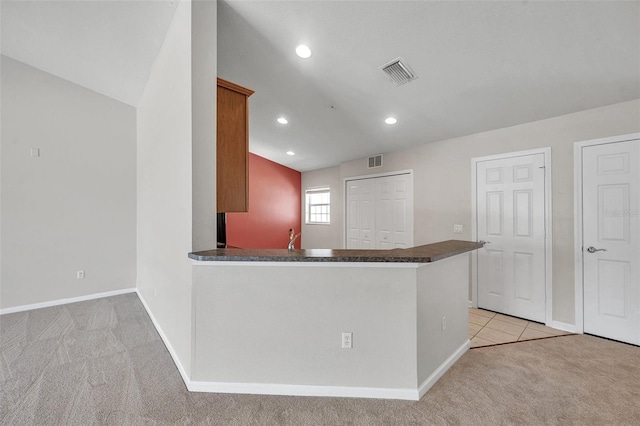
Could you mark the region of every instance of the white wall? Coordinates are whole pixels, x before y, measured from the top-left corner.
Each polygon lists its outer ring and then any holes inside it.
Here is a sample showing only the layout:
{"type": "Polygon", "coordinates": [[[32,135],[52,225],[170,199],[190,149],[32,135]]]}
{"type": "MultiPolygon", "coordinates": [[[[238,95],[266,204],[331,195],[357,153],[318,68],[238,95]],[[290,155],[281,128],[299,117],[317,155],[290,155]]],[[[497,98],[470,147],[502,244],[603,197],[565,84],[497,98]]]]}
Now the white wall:
{"type": "Polygon", "coordinates": [[[192,248],[192,145],[191,2],[181,2],[177,9],[163,45],[154,64],[146,87],[138,106],[137,123],[137,168],[138,172],[137,259],[138,268],[137,283],[138,289],[185,371],[189,373],[191,354],[191,266],[187,254],[192,248]]]}
{"type": "Polygon", "coordinates": [[[7,308],[135,287],[136,263],[136,110],[132,107],[1,55],[2,153],[1,177],[2,213],[0,308],[7,308]],[[40,148],[40,157],[30,157],[31,147],[40,148]],[[85,270],[86,279],[76,279],[77,270],[85,270]]]}
{"type": "MultiPolygon", "coordinates": [[[[318,186],[329,184],[345,177],[408,169],[414,169],[414,219],[415,245],[450,239],[471,239],[471,158],[548,146],[552,147],[553,221],[553,320],[574,324],[573,223],[573,143],[577,141],[631,133],[640,131],[640,100],[631,101],[521,125],[423,145],[416,148],[385,154],[383,168],[367,169],[365,159],[357,160],[340,164],[338,177],[336,168],[303,173],[303,192],[308,181],[318,186]],[[464,224],[464,233],[460,235],[452,232],[453,224],[464,224]]],[[[336,232],[327,233],[319,237],[317,233],[308,232],[305,237],[305,247],[313,247],[317,245],[342,247],[342,237],[336,232]]],[[[343,211],[343,198],[334,197],[332,201],[332,211],[343,211]]],[[[335,223],[342,229],[343,223],[335,223]]]]}
{"type": "Polygon", "coordinates": [[[211,1],[182,1],[177,8],[171,25],[153,68],[138,108],[138,179],[137,183],[138,203],[137,231],[138,251],[138,289],[184,373],[189,376],[191,370],[192,320],[192,281],[191,262],[187,256],[189,251],[215,248],[216,198],[215,162],[216,70],[216,3],[211,1]]]}
{"type": "Polygon", "coordinates": [[[216,101],[217,85],[216,81],[217,71],[217,1],[193,1],[192,6],[192,142],[193,221],[192,236],[193,240],[192,251],[206,250],[216,247],[216,101]]]}
{"type": "Polygon", "coordinates": [[[302,248],[339,248],[343,246],[344,231],[343,216],[344,183],[340,174],[340,168],[338,166],[302,173],[301,179],[302,193],[301,213],[302,223],[302,248]],[[318,187],[329,187],[331,204],[330,219],[331,223],[327,225],[323,224],[305,224],[305,190],[318,187]]]}

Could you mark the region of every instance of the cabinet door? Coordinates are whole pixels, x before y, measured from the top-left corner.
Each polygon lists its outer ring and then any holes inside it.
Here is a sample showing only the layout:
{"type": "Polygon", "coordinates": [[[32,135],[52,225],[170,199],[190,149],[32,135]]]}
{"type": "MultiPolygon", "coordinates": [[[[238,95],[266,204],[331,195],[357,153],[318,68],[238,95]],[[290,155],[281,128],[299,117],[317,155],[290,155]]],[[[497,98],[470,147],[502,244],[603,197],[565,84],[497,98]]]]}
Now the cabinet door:
{"type": "Polygon", "coordinates": [[[217,212],[248,212],[248,96],[253,92],[225,81],[218,79],[217,98],[217,212]]]}

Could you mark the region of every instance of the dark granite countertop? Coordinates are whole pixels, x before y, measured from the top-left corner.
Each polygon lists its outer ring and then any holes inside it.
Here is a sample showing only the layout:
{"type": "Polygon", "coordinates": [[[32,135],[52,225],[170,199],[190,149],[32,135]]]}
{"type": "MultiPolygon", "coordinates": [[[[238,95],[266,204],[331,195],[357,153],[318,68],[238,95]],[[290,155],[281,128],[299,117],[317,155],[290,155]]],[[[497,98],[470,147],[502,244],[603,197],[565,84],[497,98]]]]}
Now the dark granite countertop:
{"type": "Polygon", "coordinates": [[[457,240],[450,240],[406,249],[376,250],[344,249],[298,249],[290,251],[286,249],[218,249],[189,253],[189,258],[199,261],[234,261],[291,262],[385,262],[408,263],[425,263],[434,262],[452,256],[477,249],[483,247],[481,243],[457,240]]]}

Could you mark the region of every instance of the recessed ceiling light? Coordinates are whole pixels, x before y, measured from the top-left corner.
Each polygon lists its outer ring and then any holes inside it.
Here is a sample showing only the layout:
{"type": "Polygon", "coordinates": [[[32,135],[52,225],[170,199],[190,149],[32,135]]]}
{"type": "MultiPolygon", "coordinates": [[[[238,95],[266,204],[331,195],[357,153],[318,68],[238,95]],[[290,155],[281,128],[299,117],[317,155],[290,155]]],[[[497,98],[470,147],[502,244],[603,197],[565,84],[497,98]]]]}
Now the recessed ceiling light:
{"type": "Polygon", "coordinates": [[[277,121],[281,124],[287,124],[288,122],[288,120],[287,119],[283,117],[279,117],[278,119],[277,117],[277,121]]]}
{"type": "Polygon", "coordinates": [[[296,154],[292,151],[287,151],[286,154],[290,156],[294,156],[296,154]]]}
{"type": "Polygon", "coordinates": [[[385,119],[385,123],[390,125],[395,124],[397,123],[397,119],[393,117],[388,117],[385,119]]]}
{"type": "Polygon", "coordinates": [[[304,58],[305,59],[310,57],[311,55],[311,51],[309,47],[305,45],[300,45],[296,47],[296,53],[300,58],[304,58]]]}

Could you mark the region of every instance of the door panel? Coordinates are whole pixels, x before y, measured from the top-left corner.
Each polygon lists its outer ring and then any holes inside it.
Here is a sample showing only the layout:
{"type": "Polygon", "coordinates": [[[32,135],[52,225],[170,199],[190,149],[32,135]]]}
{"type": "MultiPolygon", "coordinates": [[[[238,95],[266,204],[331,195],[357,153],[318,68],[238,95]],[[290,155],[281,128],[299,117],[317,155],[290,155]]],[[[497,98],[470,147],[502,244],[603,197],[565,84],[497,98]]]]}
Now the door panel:
{"type": "Polygon", "coordinates": [[[487,200],[485,213],[486,215],[487,224],[486,231],[487,235],[498,236],[503,236],[504,208],[504,193],[501,191],[495,191],[493,192],[487,192],[487,200]]]}
{"type": "Polygon", "coordinates": [[[485,275],[485,281],[487,284],[487,292],[489,297],[494,296],[501,298],[504,294],[503,290],[504,286],[503,280],[504,276],[503,272],[504,266],[503,257],[504,259],[504,252],[500,250],[486,249],[486,264],[483,272],[485,275]]]}
{"type": "Polygon", "coordinates": [[[386,177],[380,178],[372,179],[376,185],[377,199],[375,219],[376,219],[376,244],[375,248],[388,249],[392,247],[393,237],[393,190],[391,180],[386,177]]]}
{"type": "Polygon", "coordinates": [[[582,175],[583,223],[583,266],[584,332],[640,345],[640,194],[640,140],[582,147],[583,163],[582,175]],[[588,247],[592,247],[598,251],[588,252],[588,247]]]}
{"type": "Polygon", "coordinates": [[[531,237],[532,221],[533,217],[533,207],[531,202],[532,196],[532,190],[522,190],[520,191],[514,191],[514,220],[515,224],[514,228],[515,232],[515,237],[531,237]]]}
{"type": "Polygon", "coordinates": [[[413,181],[411,175],[399,175],[394,177],[395,194],[394,197],[394,211],[393,220],[394,226],[393,243],[395,248],[408,248],[413,246],[413,181]]]}
{"type": "Polygon", "coordinates": [[[476,203],[478,239],[488,241],[484,248],[478,251],[478,307],[545,323],[546,309],[545,206],[545,181],[544,154],[530,155],[478,162],[476,172],[476,203]]]}

